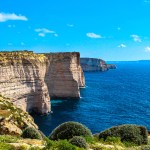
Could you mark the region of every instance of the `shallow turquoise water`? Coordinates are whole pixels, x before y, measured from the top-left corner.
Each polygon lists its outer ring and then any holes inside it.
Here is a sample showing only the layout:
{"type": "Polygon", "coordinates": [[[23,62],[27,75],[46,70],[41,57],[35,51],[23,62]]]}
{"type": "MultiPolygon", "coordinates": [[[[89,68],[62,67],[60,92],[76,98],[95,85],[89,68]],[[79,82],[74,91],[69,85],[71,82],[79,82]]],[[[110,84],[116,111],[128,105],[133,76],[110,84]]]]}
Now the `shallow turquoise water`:
{"type": "Polygon", "coordinates": [[[116,62],[117,68],[116,70],[110,70],[106,72],[93,72],[85,73],[86,83],[86,88],[81,89],[81,100],[52,100],[52,109],[53,113],[46,116],[34,116],[35,121],[39,127],[41,131],[42,131],[47,135],[57,126],[62,123],[66,121],[76,121],[80,122],[84,124],[91,129],[94,134],[115,125],[126,124],[136,124],[143,125],[150,129],[150,62],[116,62]]]}

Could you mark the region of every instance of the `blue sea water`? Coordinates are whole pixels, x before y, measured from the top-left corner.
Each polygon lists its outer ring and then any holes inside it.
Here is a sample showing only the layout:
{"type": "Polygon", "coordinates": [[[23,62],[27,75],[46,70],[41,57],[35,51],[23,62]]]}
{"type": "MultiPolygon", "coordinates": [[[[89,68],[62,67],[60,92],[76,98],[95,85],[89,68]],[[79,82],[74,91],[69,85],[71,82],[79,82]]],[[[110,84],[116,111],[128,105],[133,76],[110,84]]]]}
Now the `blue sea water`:
{"type": "Polygon", "coordinates": [[[86,88],[81,89],[81,100],[51,100],[53,113],[46,116],[33,116],[40,130],[48,136],[52,130],[57,126],[62,123],[68,121],[75,121],[80,122],[87,126],[87,127],[91,129],[92,133],[96,133],[108,128],[116,125],[127,124],[132,124],[145,125],[150,131],[150,61],[141,61],[137,62],[115,62],[118,68],[114,70],[110,70],[106,72],[85,72],[86,88]]]}

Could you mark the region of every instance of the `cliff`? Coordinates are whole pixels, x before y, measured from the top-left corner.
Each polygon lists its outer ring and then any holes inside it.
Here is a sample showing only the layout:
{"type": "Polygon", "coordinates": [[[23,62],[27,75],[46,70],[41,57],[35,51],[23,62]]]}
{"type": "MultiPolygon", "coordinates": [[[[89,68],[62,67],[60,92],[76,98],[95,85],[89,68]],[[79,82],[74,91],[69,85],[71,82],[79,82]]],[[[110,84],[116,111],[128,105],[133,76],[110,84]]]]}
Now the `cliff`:
{"type": "Polygon", "coordinates": [[[60,98],[80,98],[80,89],[78,88],[85,86],[85,82],[84,75],[82,69],[80,65],[80,54],[76,52],[72,53],[57,53],[45,54],[48,59],[48,64],[45,81],[48,87],[49,93],[51,98],[55,99],[60,98]]]}
{"type": "Polygon", "coordinates": [[[112,64],[107,64],[104,60],[100,59],[92,58],[80,58],[80,61],[83,71],[106,71],[110,69],[116,69],[116,66],[112,64]]]}
{"type": "Polygon", "coordinates": [[[50,96],[53,98],[80,98],[80,92],[79,90],[80,86],[84,86],[84,76],[80,64],[79,60],[80,54],[78,53],[68,53],[40,54],[36,54],[32,52],[26,51],[21,51],[19,52],[0,52],[0,94],[6,97],[11,99],[11,100],[15,105],[23,110],[30,112],[34,112],[43,114],[50,112],[51,108],[50,107],[50,96]]]}
{"type": "Polygon", "coordinates": [[[32,52],[25,51],[23,52],[12,52],[0,53],[0,94],[8,98],[10,98],[15,105],[23,110],[30,112],[35,111],[33,112],[40,113],[48,113],[50,110],[50,102],[49,104],[50,99],[47,87],[44,81],[45,77],[46,69],[46,64],[47,60],[45,56],[43,55],[39,55],[35,54],[32,52]]]}

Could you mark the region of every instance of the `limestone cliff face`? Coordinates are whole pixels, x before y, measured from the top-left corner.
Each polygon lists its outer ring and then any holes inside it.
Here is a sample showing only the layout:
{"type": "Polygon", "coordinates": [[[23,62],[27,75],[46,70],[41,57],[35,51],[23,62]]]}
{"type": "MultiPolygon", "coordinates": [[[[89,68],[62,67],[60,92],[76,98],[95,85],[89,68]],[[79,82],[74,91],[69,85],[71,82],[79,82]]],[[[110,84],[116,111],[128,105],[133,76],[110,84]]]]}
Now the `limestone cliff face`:
{"type": "Polygon", "coordinates": [[[58,53],[46,54],[46,56],[48,59],[47,69],[45,81],[48,87],[49,93],[51,98],[55,99],[60,98],[68,99],[69,98],[80,98],[80,92],[79,88],[84,86],[85,85],[85,81],[84,76],[82,69],[80,65],[80,55],[81,54],[73,52],[75,53],[58,53]]]}
{"type": "Polygon", "coordinates": [[[107,65],[105,61],[101,59],[91,58],[80,58],[80,61],[83,71],[106,71],[110,69],[114,69],[117,67],[115,65],[111,64],[107,65]]]}
{"type": "Polygon", "coordinates": [[[16,52],[10,53],[0,53],[0,59],[1,57],[0,64],[0,94],[6,97],[11,99],[14,104],[18,107],[26,111],[31,112],[33,111],[37,113],[48,113],[50,110],[50,98],[49,96],[47,87],[44,80],[46,71],[46,62],[47,60],[44,55],[38,55],[31,52],[20,52],[14,53],[16,52]]]}
{"type": "Polygon", "coordinates": [[[32,52],[27,51],[19,52],[0,52],[0,93],[1,95],[11,99],[12,102],[18,107],[25,111],[30,112],[34,112],[43,114],[50,112],[51,108],[50,107],[50,96],[53,98],[80,98],[80,92],[79,88],[84,86],[85,84],[84,74],[80,65],[80,53],[63,53],[41,54],[36,54],[32,52]]]}

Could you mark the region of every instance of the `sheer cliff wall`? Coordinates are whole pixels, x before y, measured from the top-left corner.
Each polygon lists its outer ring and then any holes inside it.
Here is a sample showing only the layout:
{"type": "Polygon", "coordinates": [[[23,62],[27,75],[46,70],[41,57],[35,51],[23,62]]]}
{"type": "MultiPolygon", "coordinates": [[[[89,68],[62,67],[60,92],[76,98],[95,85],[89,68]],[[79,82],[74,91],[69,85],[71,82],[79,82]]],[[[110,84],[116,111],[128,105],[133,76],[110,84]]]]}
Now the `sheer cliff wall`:
{"type": "Polygon", "coordinates": [[[0,94],[11,99],[14,104],[18,107],[24,110],[29,112],[34,111],[38,113],[48,113],[50,110],[50,98],[48,92],[47,86],[45,83],[44,78],[45,80],[46,64],[47,60],[44,55],[38,55],[31,52],[9,52],[5,53],[0,53],[0,59],[1,57],[0,66],[0,94]]]}
{"type": "Polygon", "coordinates": [[[79,53],[67,53],[45,54],[36,54],[32,52],[24,51],[22,52],[0,52],[0,95],[10,98],[15,105],[20,108],[26,111],[30,112],[34,111],[34,112],[43,114],[51,111],[50,102],[50,96],[53,98],[80,98],[80,92],[79,90],[80,86],[84,86],[84,75],[81,68],[80,63],[80,57],[79,53]]]}
{"type": "Polygon", "coordinates": [[[85,85],[85,81],[84,76],[82,69],[80,65],[80,54],[76,52],[72,53],[60,53],[46,54],[46,56],[48,59],[49,60],[47,69],[45,81],[48,87],[49,93],[51,98],[55,99],[59,98],[63,98],[67,99],[72,98],[80,98],[80,92],[79,88],[84,86],[85,85]]]}

